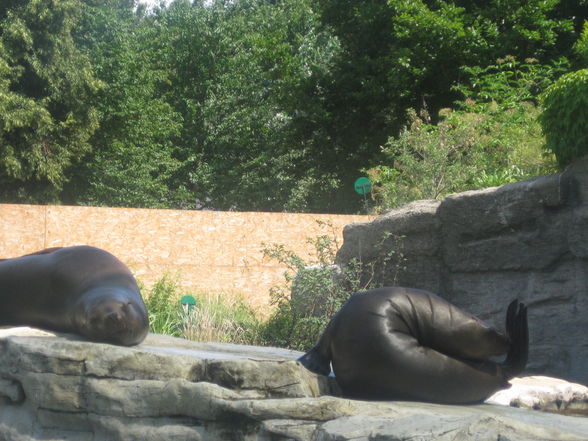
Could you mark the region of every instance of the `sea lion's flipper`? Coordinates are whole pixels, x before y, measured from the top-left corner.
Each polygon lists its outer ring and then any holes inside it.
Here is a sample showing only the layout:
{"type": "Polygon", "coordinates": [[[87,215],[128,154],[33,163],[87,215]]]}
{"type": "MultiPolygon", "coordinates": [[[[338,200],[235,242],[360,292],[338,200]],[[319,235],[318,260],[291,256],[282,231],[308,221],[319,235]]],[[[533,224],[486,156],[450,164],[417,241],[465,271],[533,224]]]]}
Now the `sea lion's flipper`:
{"type": "Polygon", "coordinates": [[[329,375],[331,371],[331,339],[330,335],[332,330],[334,317],[329,323],[320,338],[317,344],[297,360],[310,371],[322,375],[329,375]]]}
{"type": "Polygon", "coordinates": [[[510,337],[513,333],[519,304],[518,300],[514,299],[509,305],[507,310],[506,319],[506,323],[505,328],[508,336],[510,337]]]}
{"type": "Polygon", "coordinates": [[[525,305],[515,300],[510,304],[507,312],[506,327],[508,335],[511,341],[511,345],[506,358],[503,364],[503,369],[507,379],[517,376],[524,370],[528,360],[528,346],[529,340],[528,331],[527,308],[525,305]]]}
{"type": "Polygon", "coordinates": [[[330,363],[330,360],[321,354],[320,348],[317,347],[319,346],[315,346],[301,357],[297,360],[305,367],[312,372],[323,375],[328,376],[331,370],[330,363]]]}

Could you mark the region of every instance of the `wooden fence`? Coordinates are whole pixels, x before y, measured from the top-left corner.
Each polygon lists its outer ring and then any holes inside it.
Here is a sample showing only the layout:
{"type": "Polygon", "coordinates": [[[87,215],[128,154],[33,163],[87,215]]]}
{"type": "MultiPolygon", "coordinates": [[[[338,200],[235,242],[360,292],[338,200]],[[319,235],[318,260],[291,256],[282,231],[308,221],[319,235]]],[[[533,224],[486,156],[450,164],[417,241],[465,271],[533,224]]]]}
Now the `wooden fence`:
{"type": "Polygon", "coordinates": [[[220,292],[243,295],[255,308],[268,309],[270,287],[283,281],[285,266],[263,256],[264,244],[279,243],[306,259],[312,256],[313,247],[307,243],[307,238],[325,234],[342,243],[342,228],[349,223],[371,220],[368,216],[247,212],[194,211],[88,207],[0,204],[0,258],[14,257],[49,247],[85,244],[103,248],[116,255],[132,269],[138,279],[148,287],[167,273],[178,276],[182,286],[193,291],[220,292]]]}

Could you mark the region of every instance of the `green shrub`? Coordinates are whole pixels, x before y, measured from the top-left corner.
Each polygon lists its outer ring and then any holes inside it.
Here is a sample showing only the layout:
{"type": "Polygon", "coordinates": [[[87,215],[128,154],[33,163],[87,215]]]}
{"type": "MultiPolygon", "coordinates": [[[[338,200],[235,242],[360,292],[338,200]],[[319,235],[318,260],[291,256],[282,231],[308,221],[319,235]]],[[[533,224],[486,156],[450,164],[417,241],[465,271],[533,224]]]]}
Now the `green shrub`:
{"type": "Polygon", "coordinates": [[[276,308],[261,328],[261,335],[264,344],[301,350],[309,347],[314,342],[326,324],[327,317],[334,307],[341,294],[334,282],[327,265],[331,263],[327,256],[331,255],[333,246],[328,236],[322,236],[315,244],[318,259],[311,263],[318,264],[318,271],[305,273],[305,269],[308,264],[304,259],[287,249],[281,244],[264,244],[264,256],[275,260],[287,266],[288,270],[284,274],[286,284],[273,286],[270,290],[271,304],[276,308]],[[297,274],[304,275],[296,281],[299,287],[301,282],[314,295],[291,296],[291,290],[297,274]],[[322,307],[320,299],[330,299],[322,307]]]}
{"type": "Polygon", "coordinates": [[[374,185],[373,195],[379,210],[397,207],[412,200],[425,199],[440,199],[452,193],[473,189],[501,185],[552,171],[548,158],[542,156],[543,137],[537,119],[540,110],[530,102],[513,109],[494,111],[490,109],[482,113],[475,111],[446,111],[444,118],[436,125],[428,123],[412,112],[410,125],[396,138],[391,138],[382,150],[390,165],[384,164],[367,171],[374,185]]]}
{"type": "Polygon", "coordinates": [[[579,67],[584,68],[588,67],[588,21],[585,21],[584,23],[582,32],[580,37],[574,45],[573,49],[576,56],[578,60],[579,67]]]}
{"type": "Polygon", "coordinates": [[[195,294],[196,304],[192,309],[185,309],[178,301],[184,294],[177,279],[167,274],[155,283],[150,291],[145,296],[145,302],[148,309],[151,332],[171,335],[204,342],[221,342],[243,344],[269,345],[301,350],[305,350],[315,344],[330,319],[353,292],[380,286],[384,273],[392,284],[403,267],[404,258],[401,249],[400,238],[389,233],[384,235],[376,247],[382,251],[377,258],[369,262],[353,260],[342,268],[333,265],[338,245],[332,226],[327,223],[318,222],[331,229],[331,233],[307,239],[314,249],[314,255],[306,260],[279,244],[264,245],[264,255],[289,267],[284,275],[286,283],[272,287],[270,295],[275,309],[264,323],[256,316],[255,312],[242,297],[232,295],[200,293],[195,294]],[[295,295],[291,295],[293,284],[295,295]]]}
{"type": "Polygon", "coordinates": [[[204,342],[220,342],[244,344],[257,344],[259,339],[259,331],[260,323],[253,310],[242,297],[234,295],[198,293],[194,295],[197,304],[192,308],[186,308],[180,304],[180,299],[187,294],[180,285],[178,277],[167,274],[158,280],[144,297],[149,316],[150,332],[169,335],[204,342]]]}
{"type": "Polygon", "coordinates": [[[322,235],[306,240],[314,246],[315,255],[310,260],[305,260],[280,244],[265,244],[264,255],[287,266],[288,270],[284,273],[285,284],[272,287],[270,295],[275,310],[267,321],[262,325],[260,335],[263,344],[301,350],[306,350],[315,344],[331,318],[354,292],[375,287],[383,277],[377,272],[389,272],[395,276],[402,270],[403,256],[401,252],[399,238],[387,233],[382,239],[381,246],[386,242],[387,248],[394,251],[383,252],[377,259],[367,264],[354,259],[342,268],[333,265],[338,246],[335,236],[322,235]],[[394,241],[390,247],[390,238],[394,241]]]}
{"type": "Polygon", "coordinates": [[[569,71],[569,61],[564,58],[552,60],[550,64],[541,64],[538,59],[530,58],[520,61],[513,56],[509,55],[499,59],[494,64],[483,67],[477,66],[471,67],[465,66],[460,68],[467,79],[453,88],[463,95],[463,101],[455,103],[461,108],[471,107],[472,103],[480,107],[476,110],[484,112],[487,104],[491,104],[492,108],[499,110],[505,110],[519,107],[521,103],[537,101],[537,96],[552,84],[559,76],[569,71]]]}
{"type": "Polygon", "coordinates": [[[260,323],[254,311],[241,296],[218,293],[207,294],[201,293],[196,295],[196,306],[190,311],[185,311],[183,317],[182,337],[192,340],[206,342],[219,342],[241,344],[258,344],[260,323]]]}
{"type": "Polygon", "coordinates": [[[554,159],[542,151],[545,142],[538,119],[540,111],[535,102],[537,95],[552,83],[568,66],[564,59],[551,65],[542,65],[532,58],[519,63],[514,57],[506,57],[493,66],[464,68],[464,72],[469,78],[465,84],[455,88],[464,95],[464,99],[456,103],[456,110],[445,109],[440,112],[438,122],[434,124],[426,111],[421,111],[419,115],[413,110],[409,111],[409,125],[396,137],[390,138],[382,149],[386,162],[367,171],[374,184],[373,196],[376,201],[376,211],[395,207],[416,199],[440,199],[451,193],[473,189],[501,185],[554,171],[554,159]]]}
{"type": "Polygon", "coordinates": [[[542,99],[543,112],[539,118],[546,138],[545,148],[554,154],[560,167],[564,167],[576,159],[588,154],[588,69],[584,69],[564,75],[543,94],[542,99]]]}
{"type": "Polygon", "coordinates": [[[396,138],[391,138],[382,150],[392,165],[382,165],[367,171],[375,184],[375,194],[382,208],[396,207],[412,200],[425,199],[438,199],[450,193],[474,187],[472,181],[482,160],[482,149],[477,140],[475,131],[477,126],[485,123],[482,116],[472,115],[456,118],[454,113],[449,114],[450,118],[437,125],[431,124],[418,117],[413,110],[409,115],[410,125],[396,138]]]}
{"type": "Polygon", "coordinates": [[[178,281],[168,274],[166,274],[153,285],[151,289],[144,297],[145,302],[149,316],[150,332],[175,336],[180,336],[183,323],[183,310],[179,302],[181,295],[178,281]]]}

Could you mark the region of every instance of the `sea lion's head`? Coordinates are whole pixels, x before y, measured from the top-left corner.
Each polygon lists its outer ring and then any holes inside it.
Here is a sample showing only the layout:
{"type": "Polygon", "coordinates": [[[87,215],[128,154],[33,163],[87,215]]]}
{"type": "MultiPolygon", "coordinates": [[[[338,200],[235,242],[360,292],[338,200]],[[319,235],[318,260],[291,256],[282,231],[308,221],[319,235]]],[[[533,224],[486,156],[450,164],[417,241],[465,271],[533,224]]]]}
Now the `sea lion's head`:
{"type": "Polygon", "coordinates": [[[82,335],[92,340],[118,344],[127,346],[139,344],[147,336],[149,325],[147,311],[139,293],[117,286],[111,287],[101,287],[90,290],[80,297],[75,308],[74,325],[82,335]]]}

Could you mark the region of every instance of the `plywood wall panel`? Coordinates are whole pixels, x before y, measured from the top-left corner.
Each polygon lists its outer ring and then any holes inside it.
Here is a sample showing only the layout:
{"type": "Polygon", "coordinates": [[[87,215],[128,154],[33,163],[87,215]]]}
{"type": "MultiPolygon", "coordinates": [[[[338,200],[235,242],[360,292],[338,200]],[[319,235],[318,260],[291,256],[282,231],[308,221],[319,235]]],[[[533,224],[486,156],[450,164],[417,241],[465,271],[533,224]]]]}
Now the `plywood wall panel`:
{"type": "Polygon", "coordinates": [[[186,290],[242,294],[254,307],[267,308],[269,304],[269,291],[272,286],[283,281],[284,266],[263,256],[263,244],[280,243],[306,259],[313,254],[313,247],[307,243],[306,238],[326,234],[342,243],[342,228],[349,223],[370,220],[367,216],[239,212],[193,211],[59,206],[43,206],[0,204],[0,258],[14,257],[49,247],[87,244],[108,250],[125,262],[148,288],[166,273],[177,275],[186,290]],[[317,221],[328,223],[321,227],[317,221]]]}

